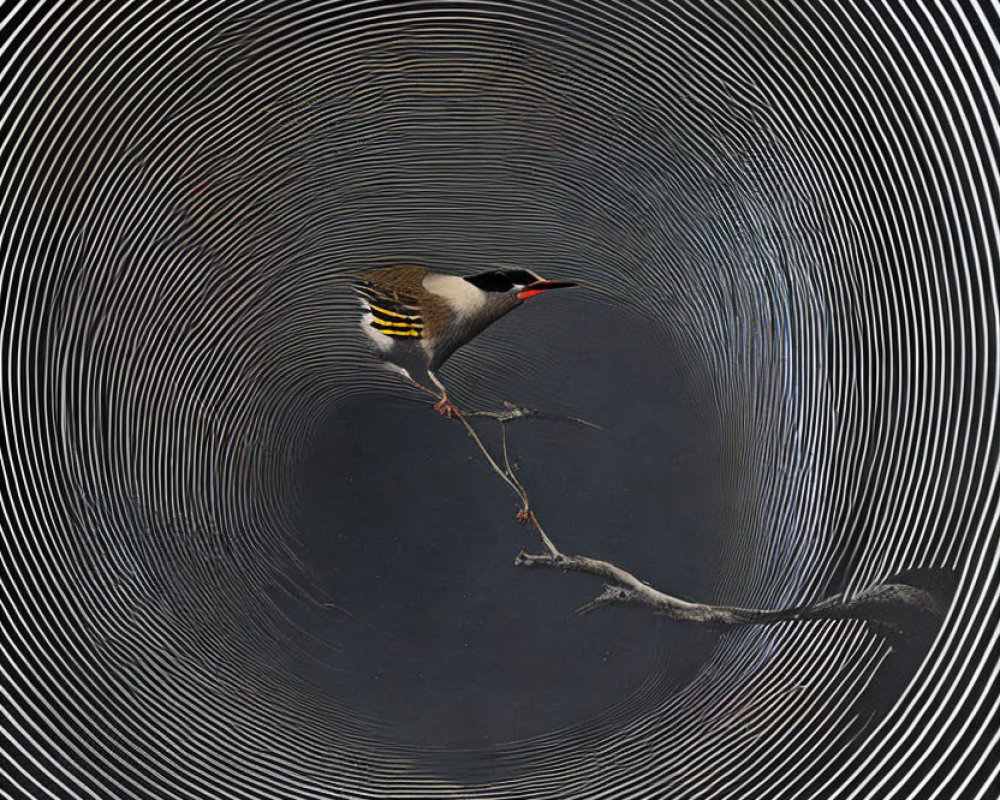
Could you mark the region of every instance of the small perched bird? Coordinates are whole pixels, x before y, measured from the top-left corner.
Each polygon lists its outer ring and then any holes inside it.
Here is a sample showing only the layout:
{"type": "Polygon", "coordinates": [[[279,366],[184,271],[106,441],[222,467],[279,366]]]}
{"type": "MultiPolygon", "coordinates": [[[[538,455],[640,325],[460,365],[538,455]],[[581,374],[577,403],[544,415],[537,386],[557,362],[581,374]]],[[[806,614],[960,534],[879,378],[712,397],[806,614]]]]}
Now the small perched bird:
{"type": "Polygon", "coordinates": [[[389,367],[399,372],[418,387],[439,398],[434,408],[448,417],[456,411],[435,372],[456,350],[525,300],[553,289],[578,285],[570,281],[548,281],[531,270],[511,269],[494,270],[466,277],[435,272],[421,266],[395,266],[372,270],[362,274],[356,286],[362,305],[362,328],[373,342],[379,355],[389,367]],[[431,381],[441,394],[424,385],[425,380],[431,381]]]}

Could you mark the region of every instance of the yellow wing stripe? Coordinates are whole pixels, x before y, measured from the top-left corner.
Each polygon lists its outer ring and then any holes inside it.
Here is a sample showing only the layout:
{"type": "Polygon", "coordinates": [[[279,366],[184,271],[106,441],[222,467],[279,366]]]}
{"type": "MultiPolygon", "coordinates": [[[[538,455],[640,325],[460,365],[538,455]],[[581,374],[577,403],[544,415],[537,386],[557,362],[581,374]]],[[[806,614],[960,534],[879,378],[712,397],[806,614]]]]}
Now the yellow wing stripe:
{"type": "Polygon", "coordinates": [[[409,321],[399,322],[383,320],[377,317],[373,317],[373,324],[395,328],[400,328],[415,329],[419,330],[423,328],[422,324],[409,321]]]}
{"type": "Polygon", "coordinates": [[[377,327],[375,328],[382,333],[389,336],[408,337],[412,337],[419,338],[421,335],[420,331],[410,329],[408,330],[400,330],[388,328],[389,329],[384,329],[377,327]]]}
{"type": "Polygon", "coordinates": [[[378,314],[397,318],[413,320],[419,321],[419,316],[400,313],[384,309],[373,304],[369,301],[369,305],[372,312],[378,314]]]}

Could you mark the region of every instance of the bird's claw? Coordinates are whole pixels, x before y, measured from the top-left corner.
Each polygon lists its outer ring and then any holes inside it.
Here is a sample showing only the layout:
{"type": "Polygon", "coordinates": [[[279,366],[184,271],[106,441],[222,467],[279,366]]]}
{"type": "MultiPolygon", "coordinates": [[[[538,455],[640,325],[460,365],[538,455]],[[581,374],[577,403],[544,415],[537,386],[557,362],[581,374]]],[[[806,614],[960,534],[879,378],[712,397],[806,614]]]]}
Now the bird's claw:
{"type": "Polygon", "coordinates": [[[459,413],[457,408],[450,401],[448,397],[444,394],[433,407],[438,413],[439,413],[451,420],[453,414],[459,413]]]}

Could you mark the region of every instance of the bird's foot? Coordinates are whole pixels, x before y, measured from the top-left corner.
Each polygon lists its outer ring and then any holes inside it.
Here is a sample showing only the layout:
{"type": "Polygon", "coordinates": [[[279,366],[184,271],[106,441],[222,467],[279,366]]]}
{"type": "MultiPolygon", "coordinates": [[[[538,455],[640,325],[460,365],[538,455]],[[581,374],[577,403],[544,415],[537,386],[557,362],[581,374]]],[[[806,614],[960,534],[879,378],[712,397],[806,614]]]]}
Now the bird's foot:
{"type": "Polygon", "coordinates": [[[460,415],[459,409],[453,405],[447,395],[442,395],[438,402],[434,404],[434,410],[451,420],[453,414],[460,415]]]}
{"type": "Polygon", "coordinates": [[[537,521],[533,511],[527,506],[517,512],[516,518],[519,523],[523,525],[530,524],[537,527],[537,521]]]}

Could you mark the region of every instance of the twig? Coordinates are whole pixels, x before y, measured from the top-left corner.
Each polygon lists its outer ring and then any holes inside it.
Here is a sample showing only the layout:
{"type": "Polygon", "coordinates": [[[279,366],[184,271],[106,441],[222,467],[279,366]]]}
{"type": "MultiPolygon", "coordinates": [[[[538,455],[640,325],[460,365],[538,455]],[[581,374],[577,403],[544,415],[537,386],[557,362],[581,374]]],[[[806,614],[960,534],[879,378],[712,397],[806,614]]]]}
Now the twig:
{"type": "Polygon", "coordinates": [[[501,441],[504,466],[506,473],[514,483],[521,498],[524,510],[529,510],[529,506],[526,489],[517,477],[511,465],[507,443],[506,425],[501,424],[501,441]]]}
{"type": "Polygon", "coordinates": [[[567,422],[598,430],[605,430],[601,425],[576,417],[545,412],[532,408],[515,404],[504,400],[505,411],[480,411],[466,412],[466,417],[489,418],[503,424],[521,419],[537,419],[567,422]]]}
{"type": "Polygon", "coordinates": [[[471,425],[467,420],[464,413],[456,409],[456,416],[463,425],[470,437],[474,440],[488,462],[495,472],[526,502],[523,492],[523,488],[520,488],[516,481],[509,476],[504,470],[500,468],[493,457],[471,425]]]}
{"type": "MultiPolygon", "coordinates": [[[[551,414],[521,406],[505,401],[506,412],[483,411],[465,412],[453,407],[455,416],[462,424],[496,474],[517,494],[522,504],[522,508],[517,514],[517,520],[523,524],[531,524],[548,552],[553,557],[561,555],[558,550],[539,522],[531,507],[526,489],[517,477],[510,460],[507,442],[506,424],[514,420],[529,418],[568,421],[596,429],[602,429],[593,423],[577,418],[551,414]],[[467,418],[490,418],[498,422],[501,428],[501,444],[504,467],[501,468],[467,418]]],[[[428,393],[435,394],[420,384],[415,384],[428,393]]]]}

